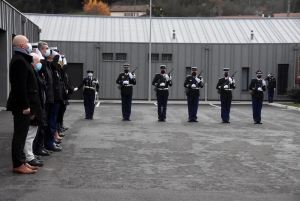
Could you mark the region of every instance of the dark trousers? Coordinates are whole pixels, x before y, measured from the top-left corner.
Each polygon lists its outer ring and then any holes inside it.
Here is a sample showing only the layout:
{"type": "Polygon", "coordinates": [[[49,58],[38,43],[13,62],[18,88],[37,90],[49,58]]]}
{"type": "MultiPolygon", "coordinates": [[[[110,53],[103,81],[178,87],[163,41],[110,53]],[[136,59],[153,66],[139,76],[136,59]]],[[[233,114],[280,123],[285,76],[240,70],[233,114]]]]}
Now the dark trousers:
{"type": "Polygon", "coordinates": [[[197,115],[199,100],[200,97],[191,97],[187,96],[188,110],[189,120],[197,120],[197,115]]]}
{"type": "Polygon", "coordinates": [[[20,166],[25,163],[24,162],[23,151],[25,144],[26,139],[30,124],[30,119],[31,115],[30,114],[26,115],[23,114],[23,111],[12,111],[13,118],[14,124],[14,131],[12,141],[12,146],[11,151],[12,155],[13,167],[15,168],[20,166]]]}
{"type": "Polygon", "coordinates": [[[253,118],[254,122],[261,122],[261,114],[263,99],[256,98],[252,98],[252,102],[253,118]]]}
{"type": "Polygon", "coordinates": [[[230,98],[221,98],[221,115],[222,121],[230,121],[230,112],[232,99],[230,98]]]}
{"type": "Polygon", "coordinates": [[[268,88],[268,99],[269,103],[273,103],[274,89],[275,88],[268,88]]]}
{"type": "Polygon", "coordinates": [[[38,150],[40,150],[44,148],[44,130],[40,128],[43,126],[39,126],[37,132],[37,133],[33,142],[33,150],[34,152],[38,150]]]}
{"type": "Polygon", "coordinates": [[[54,103],[50,103],[49,106],[48,115],[49,123],[47,128],[46,130],[45,128],[46,132],[44,132],[45,143],[46,148],[53,148],[55,139],[54,134],[56,130],[56,122],[59,109],[60,105],[59,101],[54,103]]]}
{"type": "Polygon", "coordinates": [[[168,96],[157,96],[157,100],[158,112],[158,119],[161,120],[165,120],[166,118],[166,114],[167,106],[168,96]]]}
{"type": "Polygon", "coordinates": [[[130,118],[131,112],[132,99],[132,95],[121,95],[122,101],[122,114],[123,118],[130,118]]]}
{"type": "Polygon", "coordinates": [[[83,94],[84,98],[84,103],[86,118],[88,118],[92,119],[93,117],[95,105],[95,94],[91,95],[83,94]]]}

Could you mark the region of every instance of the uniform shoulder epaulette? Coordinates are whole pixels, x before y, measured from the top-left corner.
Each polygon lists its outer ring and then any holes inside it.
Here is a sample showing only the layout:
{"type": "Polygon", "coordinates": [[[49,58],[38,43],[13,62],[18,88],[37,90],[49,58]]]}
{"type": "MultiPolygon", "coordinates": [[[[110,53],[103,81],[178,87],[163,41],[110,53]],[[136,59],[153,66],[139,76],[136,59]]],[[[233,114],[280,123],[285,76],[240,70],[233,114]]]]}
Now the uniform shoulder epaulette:
{"type": "Polygon", "coordinates": [[[223,77],[219,78],[219,79],[223,79],[221,78],[223,77]]]}
{"type": "Polygon", "coordinates": [[[190,77],[192,75],[188,75],[185,77],[190,77]]]}

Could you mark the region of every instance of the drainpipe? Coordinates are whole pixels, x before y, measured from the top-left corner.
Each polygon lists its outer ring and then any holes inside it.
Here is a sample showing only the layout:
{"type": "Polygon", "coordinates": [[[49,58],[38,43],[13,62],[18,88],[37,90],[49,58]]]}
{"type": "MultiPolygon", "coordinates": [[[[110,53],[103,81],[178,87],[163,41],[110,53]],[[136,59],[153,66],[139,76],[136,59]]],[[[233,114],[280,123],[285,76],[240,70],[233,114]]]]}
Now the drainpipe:
{"type": "MultiPolygon", "coordinates": [[[[294,47],[294,79],[296,79],[297,64],[297,52],[298,48],[297,43],[294,47]]],[[[294,88],[296,85],[295,80],[294,82],[294,88]]]]}
{"type": "Polygon", "coordinates": [[[209,47],[207,44],[205,47],[205,103],[207,100],[208,90],[208,86],[207,82],[208,78],[208,67],[209,51],[209,47]]]}

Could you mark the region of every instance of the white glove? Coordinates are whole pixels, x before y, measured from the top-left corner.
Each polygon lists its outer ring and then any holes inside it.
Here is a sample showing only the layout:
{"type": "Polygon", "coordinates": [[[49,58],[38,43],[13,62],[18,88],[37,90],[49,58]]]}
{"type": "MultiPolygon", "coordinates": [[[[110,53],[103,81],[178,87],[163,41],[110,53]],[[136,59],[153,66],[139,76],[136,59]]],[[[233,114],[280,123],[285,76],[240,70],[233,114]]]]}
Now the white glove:
{"type": "Polygon", "coordinates": [[[67,62],[66,58],[63,58],[63,64],[66,65],[67,65],[67,62]]]}
{"type": "Polygon", "coordinates": [[[169,82],[169,77],[166,73],[164,76],[167,82],[168,80],[169,82]]]}
{"type": "Polygon", "coordinates": [[[96,97],[98,93],[99,92],[95,92],[96,97]]]}
{"type": "Polygon", "coordinates": [[[164,87],[165,85],[165,83],[162,83],[159,85],[164,87]]]}
{"type": "Polygon", "coordinates": [[[191,88],[196,88],[196,86],[197,85],[193,84],[192,83],[191,88]]]}
{"type": "Polygon", "coordinates": [[[274,92],[276,89],[277,88],[274,88],[274,92]]]}
{"type": "Polygon", "coordinates": [[[257,91],[258,90],[259,91],[263,91],[261,87],[258,87],[257,91]]]}
{"type": "Polygon", "coordinates": [[[235,80],[233,78],[232,80],[232,84],[235,84],[235,80]]]}
{"type": "Polygon", "coordinates": [[[264,80],[262,80],[262,83],[264,87],[266,85],[266,81],[264,80]]]}
{"type": "Polygon", "coordinates": [[[228,89],[228,85],[224,85],[224,89],[228,89]]]}
{"type": "Polygon", "coordinates": [[[171,74],[169,77],[170,82],[172,79],[171,74]]]}
{"type": "Polygon", "coordinates": [[[98,80],[95,80],[91,83],[95,84],[93,83],[98,83],[98,80]]]}
{"type": "Polygon", "coordinates": [[[128,85],[129,83],[129,81],[123,81],[123,85],[128,85]]]}
{"type": "Polygon", "coordinates": [[[130,79],[134,78],[133,77],[132,73],[129,72],[128,74],[130,79]]]}
{"type": "Polygon", "coordinates": [[[232,83],[233,82],[231,77],[228,78],[230,83],[231,85],[232,83]]]}
{"type": "Polygon", "coordinates": [[[52,55],[55,56],[59,54],[58,52],[54,51],[52,51],[52,55]]]}
{"type": "Polygon", "coordinates": [[[74,91],[77,91],[78,90],[77,86],[75,89],[74,87],[74,91]]]}
{"type": "Polygon", "coordinates": [[[198,82],[196,83],[200,83],[201,80],[199,78],[195,78],[195,80],[198,82]]]}
{"type": "Polygon", "coordinates": [[[132,73],[133,77],[134,79],[136,75],[135,74],[135,73],[132,73]]]}

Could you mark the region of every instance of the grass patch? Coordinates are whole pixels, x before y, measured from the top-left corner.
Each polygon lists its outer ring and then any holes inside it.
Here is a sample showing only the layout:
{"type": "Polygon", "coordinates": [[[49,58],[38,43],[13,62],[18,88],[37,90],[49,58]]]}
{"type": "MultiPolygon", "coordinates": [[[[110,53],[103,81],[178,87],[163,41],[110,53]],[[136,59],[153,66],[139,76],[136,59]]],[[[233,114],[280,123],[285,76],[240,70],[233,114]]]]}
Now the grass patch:
{"type": "Polygon", "coordinates": [[[300,108],[300,103],[295,104],[293,103],[288,103],[290,104],[286,104],[284,105],[296,107],[300,108]]]}

